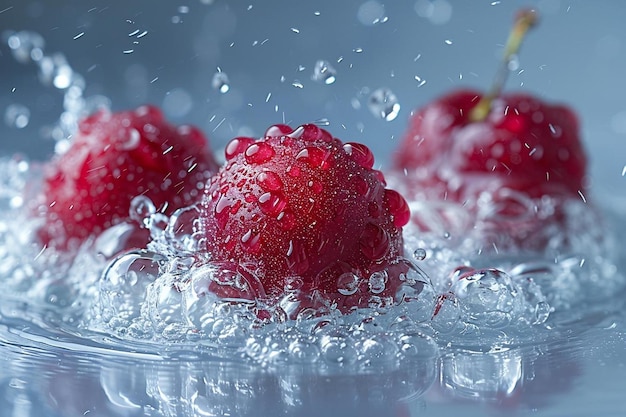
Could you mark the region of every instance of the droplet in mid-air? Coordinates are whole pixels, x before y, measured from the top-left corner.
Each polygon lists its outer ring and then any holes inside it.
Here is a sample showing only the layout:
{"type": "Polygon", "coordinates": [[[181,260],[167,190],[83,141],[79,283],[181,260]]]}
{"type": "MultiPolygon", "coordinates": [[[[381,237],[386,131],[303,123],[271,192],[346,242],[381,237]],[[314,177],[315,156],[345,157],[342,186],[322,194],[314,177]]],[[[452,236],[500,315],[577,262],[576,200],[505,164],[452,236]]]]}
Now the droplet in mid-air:
{"type": "Polygon", "coordinates": [[[400,109],[400,105],[396,96],[390,89],[384,88],[379,88],[371,93],[369,97],[368,104],[370,111],[377,117],[387,121],[393,121],[398,116],[400,109]]]}
{"type": "Polygon", "coordinates": [[[417,260],[422,261],[426,259],[427,255],[427,253],[425,249],[423,248],[417,248],[413,253],[413,257],[417,260]]]}
{"type": "Polygon", "coordinates": [[[333,84],[336,80],[336,70],[332,67],[328,61],[318,60],[315,65],[314,72],[312,76],[312,80],[321,83],[328,85],[333,84]]]}
{"type": "Polygon", "coordinates": [[[224,72],[218,71],[213,75],[212,82],[212,87],[218,91],[223,94],[229,91],[230,87],[228,75],[224,72]]]}

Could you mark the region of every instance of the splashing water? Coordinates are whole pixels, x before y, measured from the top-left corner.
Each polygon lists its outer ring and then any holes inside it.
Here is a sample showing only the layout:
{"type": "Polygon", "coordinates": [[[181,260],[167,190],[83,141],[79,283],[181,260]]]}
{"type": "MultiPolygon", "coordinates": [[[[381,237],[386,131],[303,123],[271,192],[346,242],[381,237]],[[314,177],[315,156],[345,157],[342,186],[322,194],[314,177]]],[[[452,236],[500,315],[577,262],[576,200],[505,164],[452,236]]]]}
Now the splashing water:
{"type": "MultiPolygon", "coordinates": [[[[60,116],[57,124],[49,128],[46,134],[57,142],[57,151],[61,152],[67,145],[67,138],[76,130],[79,120],[101,108],[110,106],[110,101],[107,97],[99,95],[84,97],[84,91],[86,86],[84,78],[71,67],[62,53],[45,54],[45,42],[42,36],[35,32],[23,30],[18,32],[12,31],[6,31],[1,35],[8,45],[13,56],[17,61],[23,64],[35,63],[39,71],[39,78],[43,85],[53,87],[63,92],[63,112],[60,116]]],[[[9,106],[5,114],[5,121],[10,125],[20,128],[24,127],[29,123],[30,111],[24,107],[9,106]]]]}
{"type": "MultiPolygon", "coordinates": [[[[311,364],[363,368],[418,359],[434,362],[442,346],[452,344],[483,347],[522,344],[550,336],[564,316],[570,316],[577,305],[593,305],[610,298],[625,285],[618,273],[616,245],[598,213],[580,201],[565,205],[567,221],[562,231],[547,227],[535,231],[523,242],[503,239],[496,231],[506,221],[525,227],[553,206],[554,201],[526,201],[513,194],[505,198],[517,198],[520,206],[533,208],[512,219],[499,211],[497,204],[485,205],[473,218],[460,207],[442,202],[412,201],[412,209],[429,228],[428,233],[409,225],[405,230],[405,253],[413,255],[403,288],[390,305],[374,306],[343,315],[332,306],[324,305],[323,309],[299,311],[296,319],[288,319],[293,303],[289,295],[281,300],[267,300],[255,297],[258,279],[231,265],[211,263],[197,253],[204,245],[192,227],[199,211],[193,206],[181,209],[168,217],[157,211],[153,203],[145,197],[136,197],[131,206],[130,217],[134,223],[118,224],[84,243],[75,255],[62,254],[35,244],[39,218],[28,211],[25,202],[35,199],[41,168],[20,158],[0,159],[0,279],[5,290],[3,298],[28,305],[27,319],[46,324],[48,320],[88,344],[104,335],[117,338],[107,346],[140,345],[152,352],[160,352],[164,343],[171,349],[203,350],[217,356],[242,359],[264,364],[311,364]],[[152,241],[147,248],[117,255],[125,235],[139,226],[150,231],[152,241]],[[250,297],[218,297],[209,288],[216,286],[231,288],[250,297]],[[539,242],[548,249],[543,253],[527,251],[525,245],[539,242]]],[[[84,79],[73,71],[62,55],[45,55],[41,38],[29,32],[11,32],[6,36],[14,56],[21,62],[33,62],[40,68],[42,81],[64,92],[64,112],[52,134],[62,146],[80,118],[108,100],[84,97],[84,79]]],[[[373,91],[368,102],[371,111],[385,121],[395,120],[401,107],[395,95],[387,88],[373,91]]],[[[360,277],[345,275],[337,277],[339,293],[349,297],[360,277]]],[[[325,61],[318,61],[314,78],[329,85],[335,71],[325,61]]],[[[385,281],[383,273],[367,277],[372,295],[384,290],[385,281]]],[[[218,70],[213,86],[223,93],[229,88],[226,74],[218,70]]],[[[580,318],[593,307],[578,312],[580,318]]]]}

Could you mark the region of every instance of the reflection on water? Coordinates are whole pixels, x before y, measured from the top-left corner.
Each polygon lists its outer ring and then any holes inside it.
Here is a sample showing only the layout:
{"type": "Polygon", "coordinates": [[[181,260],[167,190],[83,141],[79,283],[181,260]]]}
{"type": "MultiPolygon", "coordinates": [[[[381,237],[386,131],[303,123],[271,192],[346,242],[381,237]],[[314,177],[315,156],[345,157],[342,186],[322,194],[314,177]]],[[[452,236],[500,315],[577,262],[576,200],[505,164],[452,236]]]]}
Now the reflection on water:
{"type": "Polygon", "coordinates": [[[401,410],[430,387],[436,377],[436,362],[433,358],[355,372],[347,372],[343,369],[310,369],[292,366],[278,369],[251,367],[242,363],[205,359],[173,358],[167,361],[157,357],[139,359],[132,354],[74,351],[59,347],[54,348],[36,343],[29,347],[20,346],[19,335],[12,334],[3,329],[3,336],[10,336],[14,340],[3,340],[3,355],[1,365],[2,416],[163,416],[214,416],[335,415],[352,415],[371,416],[386,415],[395,408],[401,410]]]}
{"type": "MultiPolygon", "coordinates": [[[[605,320],[588,334],[575,335],[547,344],[484,352],[457,350],[445,351],[441,358],[430,358],[361,370],[334,368],[321,369],[293,366],[266,368],[208,358],[180,356],[168,359],[129,352],[119,352],[72,350],[70,345],[53,346],[25,339],[14,329],[2,328],[2,357],[0,361],[0,394],[1,416],[204,416],[323,416],[327,415],[370,416],[451,415],[460,406],[469,413],[480,410],[495,415],[549,410],[571,397],[596,358],[603,355],[596,337],[601,333],[625,336],[623,323],[608,330],[605,320]]],[[[607,409],[607,415],[616,415],[623,400],[607,409]]],[[[624,355],[620,363],[623,377],[624,355]]]]}
{"type": "Polygon", "coordinates": [[[626,321],[623,313],[592,315],[556,330],[550,339],[544,342],[516,347],[494,347],[480,351],[442,346],[432,354],[365,367],[318,364],[314,366],[292,364],[265,366],[233,360],[221,360],[206,351],[182,351],[163,346],[161,352],[154,352],[155,346],[114,345],[105,337],[92,337],[89,345],[76,336],[37,328],[36,324],[9,315],[19,313],[19,306],[4,304],[0,340],[0,416],[23,417],[38,416],[63,417],[84,416],[328,416],[438,416],[455,415],[461,409],[465,415],[547,415],[588,416],[594,410],[603,410],[602,416],[619,416],[626,402],[621,396],[619,388],[626,370],[626,321]],[[588,401],[599,394],[580,389],[580,385],[590,387],[598,379],[598,365],[604,368],[605,387],[613,387],[600,394],[612,401],[598,405],[588,401]],[[572,414],[559,414],[568,410],[572,414]]]}

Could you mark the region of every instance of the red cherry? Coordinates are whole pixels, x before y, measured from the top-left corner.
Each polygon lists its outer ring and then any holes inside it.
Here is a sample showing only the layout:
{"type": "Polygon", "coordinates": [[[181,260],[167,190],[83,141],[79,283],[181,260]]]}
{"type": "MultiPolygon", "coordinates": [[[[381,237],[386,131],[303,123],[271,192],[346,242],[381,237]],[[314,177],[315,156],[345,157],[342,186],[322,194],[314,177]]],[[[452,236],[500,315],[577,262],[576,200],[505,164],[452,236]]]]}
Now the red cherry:
{"type": "Polygon", "coordinates": [[[485,94],[470,90],[455,91],[444,96],[420,109],[411,117],[409,127],[395,155],[393,168],[403,180],[403,185],[412,198],[438,201],[439,206],[428,207],[424,213],[414,213],[413,222],[421,230],[430,229],[429,223],[441,224],[446,229],[461,226],[460,234],[479,230],[515,245],[542,250],[549,240],[549,228],[556,225],[561,231],[567,221],[563,201],[584,198],[587,163],[586,155],[579,136],[578,120],[574,112],[565,106],[550,104],[526,93],[508,94],[501,93],[508,71],[508,64],[518,49],[524,34],[536,21],[536,12],[524,11],[518,15],[515,25],[505,48],[504,60],[491,90],[485,94]],[[468,215],[469,221],[448,220],[444,201],[460,204],[468,215]]]}
{"type": "Polygon", "coordinates": [[[464,90],[451,93],[419,110],[411,119],[409,128],[395,156],[395,168],[409,172],[421,171],[422,180],[446,184],[447,198],[462,202],[468,199],[476,199],[481,192],[507,188],[524,193],[532,198],[555,195],[579,198],[579,193],[584,192],[587,163],[585,152],[580,139],[577,117],[565,106],[548,104],[528,94],[507,94],[496,98],[486,119],[481,121],[472,121],[469,116],[482,98],[481,94],[475,91],[464,90]]]}
{"type": "MultiPolygon", "coordinates": [[[[49,246],[65,249],[116,224],[128,219],[131,200],[140,194],[149,198],[159,210],[169,215],[178,208],[192,204],[200,199],[205,182],[218,169],[205,136],[197,128],[190,126],[174,126],[167,123],[159,109],[152,106],[144,106],[131,111],[115,113],[102,110],[81,121],[70,147],[65,153],[58,155],[46,166],[41,198],[43,202],[39,209],[43,211],[44,223],[38,232],[41,242],[49,246]]],[[[138,241],[128,241],[133,245],[138,245],[138,241]]]]}
{"type": "MultiPolygon", "coordinates": [[[[386,189],[379,172],[372,169],[373,155],[365,145],[353,143],[344,144],[325,130],[310,124],[301,126],[294,130],[284,125],[270,127],[265,137],[258,140],[236,138],[227,147],[228,161],[211,180],[202,203],[199,233],[206,238],[210,262],[232,263],[241,274],[244,269],[247,282],[261,282],[262,289],[256,296],[296,301],[299,311],[323,299],[345,312],[355,307],[367,306],[373,300],[394,299],[408,268],[403,259],[402,227],[408,222],[408,205],[399,193],[386,189]]],[[[221,291],[218,285],[211,285],[210,291],[233,298],[233,286],[221,291]]],[[[244,298],[250,298],[250,294],[239,294],[244,298]]]]}

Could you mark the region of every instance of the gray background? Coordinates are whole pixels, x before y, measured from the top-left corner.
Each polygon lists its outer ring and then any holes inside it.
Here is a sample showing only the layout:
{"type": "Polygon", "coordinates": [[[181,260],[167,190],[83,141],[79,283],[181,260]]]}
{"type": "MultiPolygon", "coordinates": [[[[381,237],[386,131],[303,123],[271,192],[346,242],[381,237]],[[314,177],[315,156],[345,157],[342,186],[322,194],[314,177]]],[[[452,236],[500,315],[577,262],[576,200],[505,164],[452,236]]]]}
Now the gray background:
{"type": "Polygon", "coordinates": [[[112,108],[119,110],[150,102],[164,107],[169,119],[176,123],[194,123],[204,130],[218,152],[230,138],[242,134],[260,136],[268,125],[285,120],[293,125],[328,118],[330,132],[344,140],[365,142],[373,149],[383,170],[403,131],[411,110],[452,89],[465,86],[487,89],[493,76],[515,11],[522,7],[536,7],[542,14],[541,24],[530,33],[520,52],[519,69],[511,73],[506,90],[527,90],[548,100],[568,103],[580,114],[583,134],[592,162],[592,183],[595,189],[625,195],[626,137],[626,28],[626,2],[616,0],[592,1],[538,0],[524,2],[481,0],[470,1],[438,0],[384,1],[224,0],[126,0],[52,0],[46,1],[0,0],[0,31],[4,33],[0,54],[0,150],[4,153],[23,152],[35,159],[44,159],[51,154],[54,142],[41,132],[57,120],[62,110],[62,92],[38,80],[36,64],[17,63],[4,41],[9,30],[31,30],[43,35],[46,54],[63,53],[71,67],[86,79],[85,96],[101,94],[111,99],[112,108]],[[368,92],[383,87],[393,90],[402,108],[394,121],[377,119],[367,108],[368,92]],[[329,61],[337,71],[336,82],[328,86],[311,80],[315,62],[320,59],[329,61]],[[7,109],[18,103],[31,111],[28,126],[18,129],[5,119],[7,109]],[[211,86],[212,77],[219,69],[229,76],[231,89],[223,95],[211,86]],[[140,38],[130,33],[148,33],[140,38]]]}

